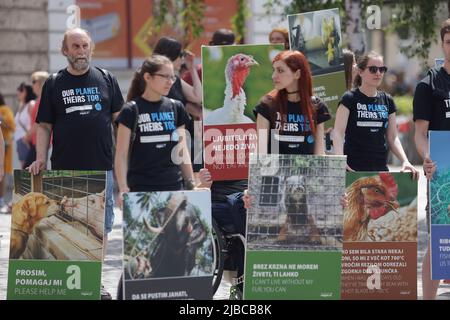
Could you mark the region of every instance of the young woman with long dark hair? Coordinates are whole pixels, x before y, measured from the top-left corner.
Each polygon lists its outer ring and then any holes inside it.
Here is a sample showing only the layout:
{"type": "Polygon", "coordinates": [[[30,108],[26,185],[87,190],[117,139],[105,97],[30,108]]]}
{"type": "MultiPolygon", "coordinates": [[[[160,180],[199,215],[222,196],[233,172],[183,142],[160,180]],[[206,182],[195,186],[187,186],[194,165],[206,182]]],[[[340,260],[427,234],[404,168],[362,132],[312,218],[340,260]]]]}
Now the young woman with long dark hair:
{"type": "Polygon", "coordinates": [[[127,97],[127,102],[134,101],[139,113],[136,117],[136,109],[129,102],[122,110],[117,120],[118,125],[117,146],[115,158],[115,170],[120,192],[153,191],[172,191],[193,188],[194,178],[186,143],[185,126],[188,120],[188,116],[181,102],[165,97],[174,83],[175,79],[172,62],[168,58],[158,55],[154,55],[144,61],[140,69],[135,72],[127,97]],[[137,118],[136,135],[130,151],[130,137],[135,125],[137,118]],[[177,155],[180,159],[173,159],[172,154],[177,155]],[[178,148],[179,152],[173,152],[174,148],[178,148]]]}

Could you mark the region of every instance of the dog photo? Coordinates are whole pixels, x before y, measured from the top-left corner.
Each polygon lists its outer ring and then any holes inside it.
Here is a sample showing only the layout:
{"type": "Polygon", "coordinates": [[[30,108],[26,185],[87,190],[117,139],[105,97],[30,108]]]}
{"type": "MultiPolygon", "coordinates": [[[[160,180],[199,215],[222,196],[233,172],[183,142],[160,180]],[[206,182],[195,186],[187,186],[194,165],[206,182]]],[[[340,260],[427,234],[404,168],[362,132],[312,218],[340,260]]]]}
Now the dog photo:
{"type": "Polygon", "coordinates": [[[26,170],[15,170],[14,175],[14,187],[11,223],[11,233],[9,259],[69,260],[76,260],[101,261],[103,246],[105,198],[105,172],[45,171],[36,176],[32,176],[26,170]]]}

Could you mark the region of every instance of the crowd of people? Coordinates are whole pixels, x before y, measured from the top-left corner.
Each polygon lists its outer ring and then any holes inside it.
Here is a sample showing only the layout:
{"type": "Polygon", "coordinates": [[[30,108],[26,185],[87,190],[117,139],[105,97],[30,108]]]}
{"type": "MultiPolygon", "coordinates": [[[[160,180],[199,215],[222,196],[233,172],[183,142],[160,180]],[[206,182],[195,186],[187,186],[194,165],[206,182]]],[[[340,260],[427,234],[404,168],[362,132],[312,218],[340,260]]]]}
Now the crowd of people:
{"type": "MultiPolygon", "coordinates": [[[[107,170],[107,182],[105,224],[105,251],[107,242],[107,233],[111,231],[114,218],[113,207],[113,169],[119,190],[118,200],[121,205],[123,193],[138,191],[166,191],[201,188],[210,188],[212,196],[212,215],[220,225],[234,225],[235,231],[245,236],[246,211],[252,204],[247,180],[213,181],[210,172],[202,165],[193,166],[192,161],[196,156],[186,142],[202,133],[194,130],[194,120],[202,120],[202,102],[201,65],[195,67],[193,54],[183,49],[181,43],[174,39],[163,37],[158,41],[151,56],[146,59],[134,74],[125,102],[115,76],[108,71],[90,65],[94,44],[88,32],[77,27],[65,33],[60,52],[67,58],[67,67],[50,76],[45,70],[31,74],[31,84],[21,83],[17,89],[19,105],[15,116],[0,94],[1,147],[0,177],[12,173],[12,153],[14,144],[21,166],[36,174],[47,168],[48,150],[52,148],[50,160],[52,169],[77,170],[107,170]],[[95,92],[98,98],[88,109],[80,105],[76,95],[77,90],[95,92]],[[150,119],[154,115],[169,120],[163,127],[151,127],[150,119]],[[117,128],[116,149],[113,155],[113,126],[117,128]],[[173,148],[178,148],[179,161],[173,161],[173,148]]],[[[416,180],[419,174],[407,159],[397,134],[395,102],[390,95],[379,89],[387,70],[382,56],[374,51],[356,58],[351,51],[344,51],[347,90],[340,99],[333,131],[334,154],[347,154],[347,171],[388,171],[387,154],[390,149],[402,162],[401,171],[409,171],[416,180]],[[359,104],[377,104],[384,115],[380,125],[373,125],[373,120],[356,111],[359,104]],[[372,125],[360,126],[361,121],[372,125]]],[[[331,119],[329,108],[323,101],[313,95],[312,76],[307,57],[299,51],[290,51],[288,31],[278,27],[269,34],[270,43],[284,43],[285,49],[272,59],[273,90],[264,95],[254,109],[257,131],[266,133],[268,144],[261,146],[260,153],[325,155],[325,122],[331,119]],[[302,126],[289,126],[290,119],[301,119],[302,126]]],[[[428,153],[428,130],[450,130],[450,121],[446,114],[446,98],[434,93],[440,90],[450,93],[450,18],[441,28],[441,39],[445,58],[444,67],[432,70],[418,85],[414,97],[414,118],[416,125],[416,146],[424,161],[425,174],[429,180],[436,168],[428,153]]],[[[424,299],[434,299],[439,282],[430,279],[429,254],[427,250],[423,271],[424,299]]],[[[233,45],[235,37],[230,30],[221,29],[215,32],[209,45],[233,45]]],[[[239,249],[236,259],[239,279],[244,275],[244,248],[239,249]]],[[[0,191],[0,211],[7,212],[12,209],[3,201],[4,185],[1,178],[0,191]]],[[[102,298],[112,298],[103,291],[102,298]]],[[[242,282],[237,287],[242,290],[242,282]]]]}

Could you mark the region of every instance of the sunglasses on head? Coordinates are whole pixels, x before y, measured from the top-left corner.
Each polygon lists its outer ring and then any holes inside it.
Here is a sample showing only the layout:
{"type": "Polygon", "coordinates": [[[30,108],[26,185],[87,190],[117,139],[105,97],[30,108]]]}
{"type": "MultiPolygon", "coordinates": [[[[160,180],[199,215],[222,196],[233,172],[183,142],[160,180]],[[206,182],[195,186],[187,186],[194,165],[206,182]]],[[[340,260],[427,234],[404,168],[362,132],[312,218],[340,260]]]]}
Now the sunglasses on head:
{"type": "Polygon", "coordinates": [[[378,67],[376,66],[369,66],[367,67],[370,73],[375,74],[378,72],[376,71],[380,71],[381,74],[385,73],[387,71],[387,67],[385,66],[378,67]]]}

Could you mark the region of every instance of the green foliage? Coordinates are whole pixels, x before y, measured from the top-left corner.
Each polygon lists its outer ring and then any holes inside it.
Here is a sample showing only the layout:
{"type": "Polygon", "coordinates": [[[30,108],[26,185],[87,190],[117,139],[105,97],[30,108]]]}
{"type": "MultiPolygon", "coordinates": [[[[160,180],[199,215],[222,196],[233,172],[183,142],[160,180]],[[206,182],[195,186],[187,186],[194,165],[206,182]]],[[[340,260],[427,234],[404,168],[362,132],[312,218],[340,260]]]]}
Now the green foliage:
{"type": "Polygon", "coordinates": [[[236,43],[243,43],[245,32],[246,27],[245,23],[247,18],[250,16],[250,12],[248,8],[247,0],[237,0],[237,4],[238,6],[236,14],[231,18],[232,28],[232,29],[236,36],[236,43]]]}
{"type": "Polygon", "coordinates": [[[203,24],[203,20],[205,8],[204,0],[184,0],[185,6],[181,13],[181,23],[183,28],[186,32],[187,43],[191,43],[194,39],[200,36],[204,29],[203,24]]]}
{"type": "Polygon", "coordinates": [[[396,2],[395,11],[396,13],[392,16],[390,31],[398,32],[401,37],[406,38],[410,36],[414,36],[414,40],[410,46],[400,48],[401,52],[405,54],[409,57],[418,57],[424,64],[428,57],[429,51],[432,44],[437,42],[436,28],[438,22],[433,19],[439,7],[441,1],[431,0],[406,0],[396,2]]]}
{"type": "Polygon", "coordinates": [[[400,115],[409,115],[412,113],[413,109],[413,96],[407,95],[403,95],[405,96],[394,96],[393,98],[395,103],[397,107],[397,114],[400,115]]]}
{"type": "MultiPolygon", "coordinates": [[[[437,12],[442,1],[438,0],[399,0],[395,1],[385,0],[361,0],[362,14],[361,21],[366,21],[366,11],[368,6],[373,5],[393,7],[395,14],[391,17],[389,26],[386,31],[391,32],[397,32],[402,38],[406,38],[411,35],[415,38],[413,42],[410,46],[400,48],[401,52],[405,54],[409,57],[417,57],[422,60],[422,64],[426,63],[431,45],[437,41],[439,37],[436,33],[436,27],[438,22],[433,19],[437,12]]],[[[345,12],[345,0],[329,0],[325,1],[319,0],[294,0],[284,7],[281,0],[266,0],[264,6],[266,10],[266,14],[271,15],[274,7],[283,7],[283,15],[290,14],[294,14],[339,7],[342,23],[341,29],[345,31],[345,25],[348,18],[349,14],[345,12]]],[[[360,27],[364,30],[366,26],[363,23],[360,27]]]]}
{"type": "MultiPolygon", "coordinates": [[[[345,1],[339,0],[329,0],[325,1],[321,0],[295,0],[291,1],[289,5],[283,7],[283,15],[303,13],[313,11],[328,9],[337,8],[341,9],[341,13],[345,8],[345,1]]],[[[282,7],[283,5],[281,0],[266,0],[264,7],[268,15],[272,14],[272,9],[275,7],[282,7]]]]}
{"type": "Polygon", "coordinates": [[[162,0],[155,4],[155,11],[154,15],[153,26],[155,33],[159,33],[163,25],[169,25],[174,27],[180,25],[185,31],[185,43],[187,44],[191,43],[194,39],[200,36],[204,29],[203,24],[205,5],[204,0],[162,0]]]}
{"type": "Polygon", "coordinates": [[[167,1],[161,0],[158,5],[155,6],[155,11],[153,16],[155,17],[153,21],[154,21],[154,27],[157,34],[161,31],[161,27],[166,23],[166,16],[168,15],[169,11],[169,1],[167,1]]]}

